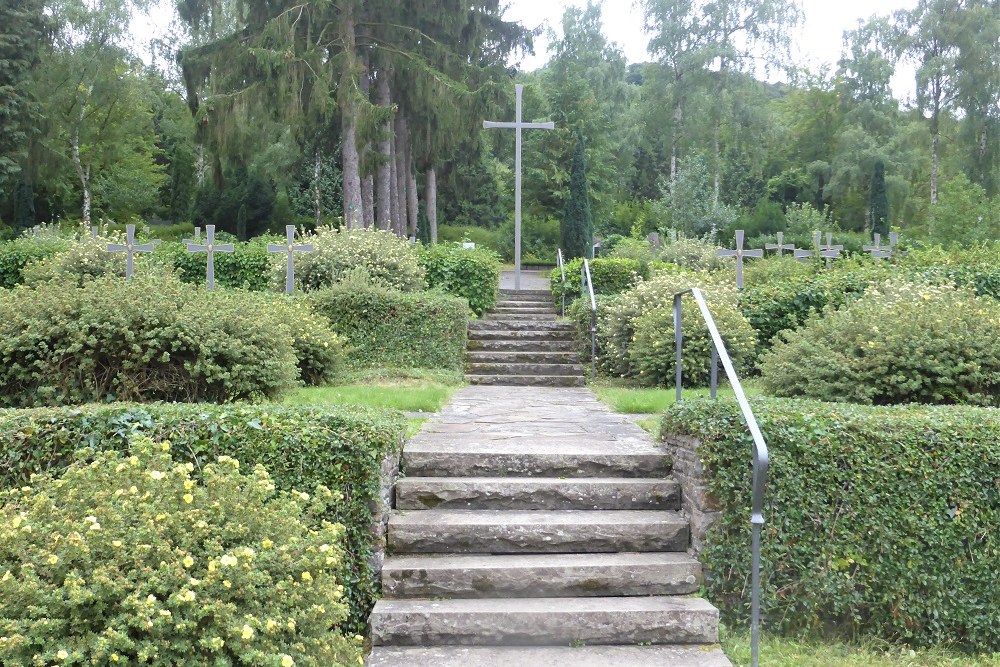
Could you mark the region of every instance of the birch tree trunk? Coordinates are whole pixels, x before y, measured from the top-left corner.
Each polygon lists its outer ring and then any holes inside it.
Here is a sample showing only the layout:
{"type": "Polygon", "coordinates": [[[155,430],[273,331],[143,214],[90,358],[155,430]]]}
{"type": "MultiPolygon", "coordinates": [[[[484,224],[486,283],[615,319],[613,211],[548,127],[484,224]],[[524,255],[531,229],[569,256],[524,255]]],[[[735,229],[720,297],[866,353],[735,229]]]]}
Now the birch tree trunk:
{"type": "Polygon", "coordinates": [[[322,220],[322,187],[321,183],[322,161],[322,152],[318,147],[315,152],[313,170],[313,187],[314,209],[315,224],[317,228],[321,226],[322,220]]]}
{"type": "MultiPolygon", "coordinates": [[[[82,208],[83,227],[89,228],[91,223],[91,208],[92,204],[91,193],[89,186],[90,178],[90,167],[83,168],[80,151],[79,127],[73,129],[71,143],[73,164],[78,178],[81,184],[83,197],[82,208]]],[[[81,111],[81,123],[83,113],[81,111]]]]}
{"type": "Polygon", "coordinates": [[[429,166],[425,176],[425,205],[428,222],[430,229],[430,237],[432,245],[437,243],[437,187],[436,170],[433,166],[429,166]]]}
{"type": "MultiPolygon", "coordinates": [[[[392,175],[392,145],[391,141],[392,129],[392,122],[386,122],[383,131],[383,136],[378,144],[379,160],[376,185],[377,211],[377,224],[379,229],[386,230],[391,228],[393,217],[392,199],[393,195],[391,183],[392,175]]],[[[391,103],[387,69],[378,70],[376,87],[377,93],[377,105],[384,107],[389,107],[391,103]]]]}

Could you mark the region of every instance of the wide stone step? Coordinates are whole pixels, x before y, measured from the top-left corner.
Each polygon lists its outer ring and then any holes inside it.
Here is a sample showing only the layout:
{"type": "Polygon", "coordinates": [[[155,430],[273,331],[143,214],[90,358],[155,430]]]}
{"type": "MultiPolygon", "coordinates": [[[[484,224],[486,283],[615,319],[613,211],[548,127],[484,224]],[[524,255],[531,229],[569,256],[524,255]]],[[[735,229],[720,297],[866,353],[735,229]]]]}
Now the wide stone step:
{"type": "Polygon", "coordinates": [[[462,442],[445,434],[423,433],[406,445],[403,455],[404,468],[408,476],[524,476],[577,478],[600,477],[632,478],[643,477],[665,478],[671,474],[672,462],[663,449],[653,443],[621,437],[614,440],[584,440],[576,436],[554,437],[515,436],[496,441],[462,442]]]}
{"type": "Polygon", "coordinates": [[[368,667],[733,667],[731,663],[718,647],[698,645],[694,646],[661,645],[657,646],[507,647],[438,646],[432,647],[375,647],[366,662],[368,667]]]}
{"type": "Polygon", "coordinates": [[[718,640],[718,611],[704,599],[672,596],[641,597],[538,598],[428,601],[416,600],[381,600],[377,602],[370,618],[373,645],[414,646],[442,644],[449,645],[567,645],[578,642],[587,645],[644,644],[715,644],[718,640]]]}
{"type": "Polygon", "coordinates": [[[512,511],[424,510],[420,511],[397,511],[390,518],[388,528],[388,548],[392,554],[439,553],[486,553],[509,554],[553,553],[589,553],[686,551],[689,532],[687,519],[678,513],[669,511],[512,511]]]}
{"type": "Polygon", "coordinates": [[[571,322],[548,321],[538,320],[522,320],[507,318],[487,318],[469,322],[469,332],[492,331],[532,331],[575,332],[575,325],[571,322]]]}
{"type": "Polygon", "coordinates": [[[496,302],[495,307],[497,309],[507,308],[524,309],[540,308],[549,311],[554,311],[555,307],[552,299],[528,300],[513,300],[501,299],[496,302]]]}
{"type": "Polygon", "coordinates": [[[550,290],[510,290],[502,289],[499,293],[500,299],[507,300],[548,300],[550,303],[552,299],[552,294],[550,290]]]}
{"type": "Polygon", "coordinates": [[[521,352],[528,353],[566,353],[573,354],[575,359],[579,359],[578,346],[574,340],[527,340],[523,339],[503,340],[470,340],[468,342],[468,350],[472,353],[488,352],[505,353],[521,352]]]}
{"type": "Polygon", "coordinates": [[[409,476],[399,479],[396,488],[396,507],[401,510],[439,509],[542,510],[680,510],[679,483],[673,479],[600,478],[577,478],[569,479],[526,477],[417,477],[409,476]]]}
{"type": "Polygon", "coordinates": [[[502,364],[520,363],[541,364],[571,364],[580,362],[580,355],[574,351],[555,352],[541,351],[478,351],[472,350],[467,355],[467,360],[472,363],[481,364],[497,363],[502,364]]]}
{"type": "Polygon", "coordinates": [[[551,387],[582,387],[586,385],[583,375],[494,375],[467,374],[464,379],[468,384],[475,385],[504,386],[528,386],[551,387]]]}
{"type": "Polygon", "coordinates": [[[554,312],[536,313],[506,312],[493,312],[484,317],[482,321],[501,321],[506,322],[519,321],[555,322],[558,318],[558,314],[554,312]]]}
{"type": "Polygon", "coordinates": [[[579,363],[556,363],[544,364],[522,363],[470,363],[468,369],[468,375],[503,375],[526,376],[583,376],[583,366],[579,363]]]}
{"type": "Polygon", "coordinates": [[[535,329],[521,329],[517,330],[507,329],[469,330],[468,335],[469,342],[473,344],[477,341],[523,341],[546,342],[567,342],[575,344],[576,338],[575,331],[568,329],[549,330],[535,329]]]}
{"type": "Polygon", "coordinates": [[[698,591],[702,578],[701,566],[698,561],[683,553],[613,553],[607,554],[397,556],[386,559],[382,573],[383,596],[387,598],[454,598],[636,596],[690,594],[698,591]]]}

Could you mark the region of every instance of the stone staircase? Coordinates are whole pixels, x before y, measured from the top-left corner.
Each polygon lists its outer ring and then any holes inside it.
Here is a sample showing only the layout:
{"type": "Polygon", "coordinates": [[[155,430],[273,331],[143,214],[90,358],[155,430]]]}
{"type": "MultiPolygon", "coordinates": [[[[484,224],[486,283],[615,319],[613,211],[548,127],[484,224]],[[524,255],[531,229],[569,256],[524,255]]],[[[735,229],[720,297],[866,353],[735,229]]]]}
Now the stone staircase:
{"type": "Polygon", "coordinates": [[[549,290],[503,290],[494,310],[480,320],[470,323],[469,330],[467,382],[476,385],[546,386],[584,386],[583,368],[576,350],[574,327],[572,323],[558,321],[549,290]]]}
{"type": "Polygon", "coordinates": [[[368,667],[603,667],[607,665],[695,667],[730,667],[718,646],[718,611],[704,599],[690,596],[700,588],[701,564],[688,555],[689,521],[680,510],[680,489],[663,449],[633,424],[607,410],[588,390],[505,387],[469,387],[460,392],[444,412],[405,446],[403,457],[405,476],[397,482],[394,513],[388,525],[388,556],[382,572],[383,596],[370,617],[372,647],[368,667]]]}

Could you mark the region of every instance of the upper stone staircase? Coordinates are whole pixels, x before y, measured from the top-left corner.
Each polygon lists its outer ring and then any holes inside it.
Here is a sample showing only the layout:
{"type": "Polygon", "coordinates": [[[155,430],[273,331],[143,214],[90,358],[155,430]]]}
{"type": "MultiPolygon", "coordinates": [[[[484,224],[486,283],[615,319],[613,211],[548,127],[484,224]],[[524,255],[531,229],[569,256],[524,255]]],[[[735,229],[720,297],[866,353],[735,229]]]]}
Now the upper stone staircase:
{"type": "Polygon", "coordinates": [[[550,290],[502,290],[496,307],[487,316],[470,324],[469,330],[467,382],[477,385],[584,386],[583,368],[576,350],[574,327],[572,323],[558,321],[550,290]]]}

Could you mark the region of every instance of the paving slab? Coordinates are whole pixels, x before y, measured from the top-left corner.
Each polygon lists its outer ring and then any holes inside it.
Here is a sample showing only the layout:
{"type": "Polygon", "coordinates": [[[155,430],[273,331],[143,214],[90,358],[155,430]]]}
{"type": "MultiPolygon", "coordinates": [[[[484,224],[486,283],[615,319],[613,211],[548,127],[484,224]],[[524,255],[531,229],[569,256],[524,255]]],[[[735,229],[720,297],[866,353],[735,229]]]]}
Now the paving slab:
{"type": "Polygon", "coordinates": [[[367,661],[368,667],[733,667],[731,663],[716,645],[699,646],[611,646],[553,647],[480,647],[444,646],[423,648],[407,647],[376,647],[367,661]]]}

